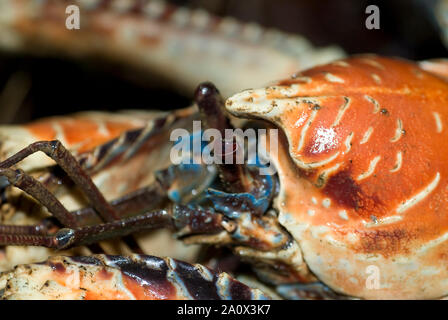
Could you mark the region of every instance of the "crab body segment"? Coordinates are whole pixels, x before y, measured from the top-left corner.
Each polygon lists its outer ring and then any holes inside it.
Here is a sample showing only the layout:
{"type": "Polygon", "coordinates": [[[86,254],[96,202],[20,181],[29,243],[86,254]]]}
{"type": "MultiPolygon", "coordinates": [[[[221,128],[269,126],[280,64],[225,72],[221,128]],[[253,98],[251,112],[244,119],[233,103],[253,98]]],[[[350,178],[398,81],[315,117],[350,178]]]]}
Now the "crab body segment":
{"type": "Polygon", "coordinates": [[[53,257],[44,263],[19,266],[15,270],[0,277],[0,287],[6,288],[2,294],[5,299],[17,299],[112,300],[193,300],[213,299],[222,300],[234,299],[241,300],[265,300],[270,298],[259,290],[253,289],[234,279],[225,273],[216,273],[200,265],[194,265],[168,258],[163,259],[152,256],[136,255],[128,257],[100,255],[85,257],[53,257]]]}

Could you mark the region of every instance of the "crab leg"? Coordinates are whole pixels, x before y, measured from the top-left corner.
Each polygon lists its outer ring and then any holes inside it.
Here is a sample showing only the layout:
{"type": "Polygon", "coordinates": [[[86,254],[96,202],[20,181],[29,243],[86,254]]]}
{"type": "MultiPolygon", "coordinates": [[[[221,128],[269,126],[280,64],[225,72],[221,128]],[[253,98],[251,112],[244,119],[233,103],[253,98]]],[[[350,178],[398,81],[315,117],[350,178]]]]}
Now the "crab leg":
{"type": "Polygon", "coordinates": [[[7,235],[5,234],[26,235],[44,235],[57,226],[51,218],[46,218],[36,225],[31,226],[13,225],[0,225],[0,234],[7,235]]]}
{"type": "MultiPolygon", "coordinates": [[[[43,152],[56,162],[69,176],[83,192],[97,211],[105,221],[119,220],[119,217],[113,207],[109,204],[88,175],[81,167],[78,162],[74,157],[57,139],[53,141],[40,141],[32,144],[0,163],[0,174],[6,175],[12,184],[16,180],[21,186],[29,186],[36,190],[35,195],[39,201],[48,204],[48,202],[57,203],[49,196],[49,192],[42,191],[44,187],[28,179],[27,183],[21,184],[19,178],[26,176],[21,172],[18,172],[14,178],[13,172],[5,170],[19,162],[30,155],[39,151],[43,152]],[[33,186],[28,183],[35,184],[33,186]]],[[[75,225],[74,218],[68,218],[67,212],[62,212],[67,209],[56,208],[60,217],[65,216],[61,222],[65,221],[69,227],[75,225]]]]}
{"type": "MultiPolygon", "coordinates": [[[[22,170],[0,169],[0,173],[7,177],[10,183],[26,192],[41,202],[64,226],[68,227],[85,226],[99,224],[103,222],[93,207],[88,207],[69,212],[49,190],[37,180],[23,172],[22,170]]],[[[169,169],[158,171],[160,177],[155,182],[148,186],[135,191],[117,199],[111,201],[110,204],[121,219],[143,212],[147,212],[160,207],[163,203],[168,201],[168,195],[167,191],[170,186],[166,176],[169,169]],[[166,179],[162,183],[160,179],[166,179]]],[[[40,224],[36,226],[9,226],[11,225],[4,226],[0,225],[0,234],[24,234],[26,233],[39,234],[45,229],[40,224]]]]}
{"type": "MultiPolygon", "coordinates": [[[[148,204],[156,204],[164,198],[160,187],[158,183],[152,188],[146,188],[137,192],[138,196],[132,195],[131,200],[126,201],[127,197],[123,198],[115,203],[109,204],[102,195],[76,159],[58,141],[44,142],[35,143],[0,163],[0,175],[6,176],[10,183],[26,192],[32,196],[48,209],[51,214],[63,225],[71,228],[93,224],[103,223],[97,213],[107,213],[100,216],[107,221],[118,220],[123,215],[133,209],[140,211],[151,208],[148,204]],[[21,170],[15,170],[8,168],[36,151],[41,151],[47,154],[61,166],[88,197],[95,209],[89,208],[83,212],[89,212],[89,216],[76,214],[79,212],[69,212],[51,192],[41,183],[21,170]],[[111,218],[110,213],[115,214],[111,218]],[[117,211],[113,206],[116,205],[117,211]]],[[[22,226],[0,225],[0,233],[7,244],[15,243],[27,245],[34,245],[53,246],[52,242],[44,235],[48,229],[41,224],[34,226],[22,226]]],[[[125,242],[137,252],[142,252],[132,237],[125,237],[125,242]]]]}
{"type": "Polygon", "coordinates": [[[63,249],[71,246],[91,244],[103,240],[119,236],[125,236],[139,229],[141,230],[145,228],[150,229],[157,227],[164,226],[168,224],[165,218],[165,212],[162,210],[147,214],[117,221],[72,229],[66,228],[60,229],[55,235],[40,235],[18,234],[0,234],[0,245],[15,245],[42,246],[57,249],[63,249]]]}
{"type": "MultiPolygon", "coordinates": [[[[66,149],[61,160],[50,155],[47,149],[54,150],[57,154],[57,148],[63,149],[62,145],[57,147],[58,141],[34,143],[15,154],[10,155],[4,162],[0,162],[0,168],[7,168],[26,158],[34,152],[43,151],[60,164],[64,165],[63,169],[72,174],[77,184],[88,197],[94,207],[84,208],[73,212],[74,218],[70,217],[64,220],[64,216],[68,216],[66,211],[50,192],[57,190],[60,180],[59,178],[52,179],[53,174],[51,172],[37,183],[31,178],[24,178],[28,182],[16,186],[31,194],[49,209],[64,225],[69,227],[90,225],[107,221],[112,221],[113,219],[106,220],[98,217],[99,207],[112,207],[118,218],[154,209],[160,206],[167,198],[166,181],[165,177],[158,178],[152,185],[135,190],[133,185],[128,186],[133,192],[109,203],[104,204],[102,200],[106,197],[99,194],[98,190],[101,186],[96,187],[91,180],[91,176],[100,171],[112,161],[126,161],[142,148],[153,145],[159,143],[159,133],[163,134],[177,127],[183,127],[196,117],[196,111],[190,108],[148,119],[148,125],[138,129],[133,129],[123,132],[121,136],[99,146],[88,152],[84,151],[75,155],[75,160],[66,149]],[[68,220],[78,219],[78,224],[68,220]],[[47,144],[53,145],[50,149],[47,144]],[[100,201],[99,206],[96,200],[100,201]]],[[[16,180],[16,173],[9,171],[10,180],[16,180]]],[[[199,176],[196,180],[203,179],[199,176]]]]}
{"type": "Polygon", "coordinates": [[[71,228],[64,228],[52,235],[30,234],[0,234],[0,245],[15,245],[42,246],[57,249],[64,249],[76,246],[87,245],[108,239],[125,236],[135,232],[163,228],[169,228],[175,230],[178,237],[184,238],[191,243],[217,243],[221,245],[231,244],[242,245],[264,251],[282,248],[288,245],[290,238],[272,217],[267,216],[261,217],[248,213],[242,213],[236,217],[230,217],[226,214],[219,213],[212,209],[204,209],[198,206],[173,205],[164,209],[156,210],[137,216],[122,219],[118,221],[108,222],[90,226],[71,228]],[[263,237],[258,236],[263,233],[263,237]]]}
{"type": "MultiPolygon", "coordinates": [[[[126,235],[139,230],[151,229],[164,226],[172,226],[168,222],[160,223],[161,216],[159,211],[150,212],[136,217],[128,217],[136,213],[147,212],[158,207],[169,198],[168,192],[171,184],[178,185],[176,174],[180,174],[182,180],[182,174],[192,175],[189,171],[181,166],[158,171],[156,180],[153,184],[113,201],[109,204],[115,211],[120,219],[103,224],[93,208],[86,208],[72,212],[68,212],[55,196],[38,181],[21,170],[14,170],[9,168],[1,169],[1,166],[13,165],[35,151],[35,143],[0,164],[0,173],[7,177],[10,183],[26,192],[42,203],[65,226],[71,229],[69,245],[77,245],[96,242],[99,238],[103,239],[126,235]]],[[[41,225],[27,227],[0,225],[0,233],[3,237],[0,243],[10,244],[39,245],[55,248],[60,248],[65,245],[65,233],[52,235],[45,234],[41,225]]],[[[70,169],[72,164],[68,161],[63,165],[70,169]]],[[[63,155],[69,155],[67,151],[63,150],[63,155]]],[[[62,147],[59,143],[55,141],[55,145],[62,147]]],[[[84,184],[80,184],[83,189],[84,184]]],[[[176,216],[180,216],[176,211],[176,216]]]]}
{"type": "MultiPolygon", "coordinates": [[[[140,212],[152,210],[158,207],[167,200],[167,195],[165,190],[157,180],[150,186],[136,190],[136,191],[114,200],[110,202],[120,218],[124,218],[140,212]]],[[[97,224],[102,222],[93,207],[88,207],[70,212],[76,219],[79,225],[84,226],[97,224]]]]}
{"type": "MultiPolygon", "coordinates": [[[[40,192],[45,194],[39,198],[44,199],[52,198],[57,205],[52,205],[52,202],[48,201],[50,204],[42,202],[48,209],[63,225],[67,227],[86,226],[99,224],[103,222],[96,212],[92,207],[83,208],[78,210],[68,212],[58,200],[40,184],[40,182],[24,173],[21,179],[27,180],[28,184],[24,184],[13,183],[32,196],[35,189],[39,189],[40,192]],[[65,224],[63,218],[59,220],[58,209],[61,208],[61,211],[67,212],[67,216],[71,219],[75,219],[74,225],[65,224]]],[[[152,185],[138,190],[132,193],[115,200],[111,201],[111,204],[119,215],[121,219],[132,216],[139,212],[148,211],[157,208],[162,202],[166,201],[166,193],[157,182],[152,185]]],[[[51,229],[57,227],[50,217],[37,224],[32,226],[0,225],[0,234],[17,234],[40,235],[46,234],[51,229]]]]}
{"type": "Polygon", "coordinates": [[[72,227],[77,226],[77,223],[74,216],[63,206],[61,202],[38,181],[25,173],[19,169],[15,170],[7,168],[0,169],[0,175],[5,176],[11,184],[23,190],[38,200],[64,225],[72,227]]]}
{"type": "Polygon", "coordinates": [[[224,230],[223,223],[226,219],[223,215],[210,211],[179,205],[175,205],[164,209],[151,211],[134,217],[126,218],[116,221],[89,226],[74,228],[65,228],[61,229],[53,235],[29,234],[0,234],[0,245],[18,245],[41,246],[58,249],[64,249],[69,247],[92,244],[104,240],[117,237],[122,237],[138,231],[150,230],[158,228],[167,227],[175,229],[182,233],[195,234],[216,233],[224,230]]]}
{"type": "MultiPolygon", "coordinates": [[[[68,227],[95,225],[99,224],[103,222],[95,210],[91,207],[69,212],[65,208],[54,195],[50,192],[38,181],[19,170],[20,174],[11,169],[1,169],[0,171],[8,172],[11,176],[10,182],[41,201],[54,216],[64,225],[68,227]]],[[[153,185],[142,189],[111,202],[112,205],[120,217],[128,216],[133,213],[138,212],[156,207],[162,202],[166,200],[166,193],[164,193],[159,183],[153,185]]],[[[6,242],[30,243],[34,245],[42,245],[46,246],[48,240],[45,236],[51,230],[58,230],[60,225],[53,223],[50,218],[44,220],[38,224],[33,226],[0,225],[0,237],[3,235],[6,242]],[[35,236],[41,236],[39,239],[35,236]]],[[[122,239],[134,252],[143,253],[141,249],[132,236],[128,236],[122,239]]],[[[101,253],[102,249],[97,245],[92,243],[89,247],[91,251],[101,253]]]]}

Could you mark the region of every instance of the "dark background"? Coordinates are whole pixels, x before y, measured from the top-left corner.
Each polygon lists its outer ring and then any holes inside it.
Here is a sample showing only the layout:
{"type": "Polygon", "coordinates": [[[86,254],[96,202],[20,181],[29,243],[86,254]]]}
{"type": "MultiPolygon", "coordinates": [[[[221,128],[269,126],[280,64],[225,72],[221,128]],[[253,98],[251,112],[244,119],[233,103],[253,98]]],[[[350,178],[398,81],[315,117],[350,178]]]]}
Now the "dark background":
{"type": "MultiPolygon", "coordinates": [[[[336,44],[343,48],[348,54],[369,52],[403,57],[416,60],[439,57],[447,57],[447,51],[440,38],[438,27],[433,14],[434,0],[400,0],[378,1],[350,0],[270,0],[173,0],[174,4],[203,9],[220,16],[232,16],[243,21],[253,21],[267,27],[274,27],[287,32],[303,34],[316,46],[336,44]],[[369,30],[365,28],[365,8],[372,3],[380,8],[380,30],[369,30]]],[[[190,104],[192,97],[182,96],[172,88],[148,86],[144,81],[130,81],[122,78],[106,63],[76,62],[59,59],[39,59],[28,56],[2,53],[0,57],[0,123],[22,123],[39,117],[63,114],[85,110],[112,110],[132,108],[146,109],[150,100],[152,108],[163,109],[180,108],[190,104]],[[8,98],[19,106],[13,111],[2,110],[1,106],[10,102],[8,98]],[[17,96],[5,96],[1,94],[8,86],[16,88],[17,96]]]]}

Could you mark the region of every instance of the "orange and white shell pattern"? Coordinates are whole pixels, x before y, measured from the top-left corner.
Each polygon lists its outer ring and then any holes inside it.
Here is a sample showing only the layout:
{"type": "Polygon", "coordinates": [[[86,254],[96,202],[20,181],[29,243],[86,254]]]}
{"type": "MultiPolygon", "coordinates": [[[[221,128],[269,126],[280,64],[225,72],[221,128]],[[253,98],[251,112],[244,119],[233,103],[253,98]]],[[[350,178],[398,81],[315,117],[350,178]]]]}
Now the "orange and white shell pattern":
{"type": "MultiPolygon", "coordinates": [[[[150,119],[149,114],[145,116],[141,114],[135,115],[131,113],[117,113],[117,114],[98,112],[84,112],[68,116],[51,117],[39,120],[23,125],[2,125],[0,128],[0,138],[1,150],[0,154],[1,160],[3,160],[24,148],[33,142],[44,140],[59,140],[69,149],[73,152],[80,153],[90,151],[96,147],[117,137],[124,132],[128,130],[145,127],[150,119]]],[[[20,165],[23,170],[32,170],[54,164],[54,161],[42,153],[38,153],[22,161],[20,165]]]]}
{"type": "Polygon", "coordinates": [[[201,265],[193,265],[170,258],[158,258],[153,256],[137,255],[132,255],[128,257],[100,255],[85,257],[70,257],[58,256],[52,257],[43,263],[19,266],[9,272],[0,274],[0,294],[3,299],[20,300],[126,300],[203,300],[207,299],[238,300],[266,300],[272,298],[259,290],[251,288],[223,272],[217,273],[201,265]]]}
{"type": "Polygon", "coordinates": [[[338,61],[310,69],[268,88],[243,91],[227,100],[226,107],[233,115],[265,119],[277,125],[285,134],[279,142],[279,154],[271,154],[272,160],[276,163],[281,184],[281,191],[276,201],[280,221],[298,242],[308,267],[319,279],[335,290],[353,296],[367,298],[436,298],[448,295],[448,151],[447,127],[448,121],[448,84],[443,78],[424,70],[416,64],[403,60],[364,55],[338,61]]]}

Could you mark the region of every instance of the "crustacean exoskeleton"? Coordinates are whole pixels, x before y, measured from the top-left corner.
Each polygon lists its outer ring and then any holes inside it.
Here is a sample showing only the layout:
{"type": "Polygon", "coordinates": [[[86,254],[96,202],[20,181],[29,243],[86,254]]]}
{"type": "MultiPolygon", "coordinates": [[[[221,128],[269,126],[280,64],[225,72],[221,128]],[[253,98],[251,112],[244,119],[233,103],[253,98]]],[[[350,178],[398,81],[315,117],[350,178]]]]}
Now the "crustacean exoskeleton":
{"type": "MultiPolygon", "coordinates": [[[[129,217],[121,205],[140,195],[134,194],[110,204],[101,200],[101,192],[92,185],[80,164],[57,142],[36,143],[1,163],[2,172],[12,184],[32,194],[54,214],[65,227],[48,233],[42,228],[14,226],[3,226],[0,244],[42,245],[58,248],[92,243],[104,238],[125,235],[138,230],[165,227],[174,228],[178,237],[189,243],[210,243],[232,247],[235,253],[251,262],[260,278],[279,287],[285,296],[294,292],[298,283],[315,289],[314,294],[368,298],[438,298],[446,296],[448,276],[445,266],[447,243],[446,192],[445,125],[447,114],[444,106],[448,103],[448,85],[442,72],[427,72],[425,66],[404,60],[365,55],[337,61],[301,72],[270,87],[246,90],[228,99],[225,104],[226,110],[239,117],[267,120],[253,125],[279,128],[282,133],[276,140],[267,135],[264,144],[277,171],[276,175],[261,175],[259,169],[267,165],[257,161],[253,164],[215,164],[220,180],[211,182],[200,195],[185,204],[176,203],[176,193],[170,193],[176,186],[170,177],[179,177],[204,165],[174,165],[158,174],[157,188],[172,201],[166,207],[150,210],[153,200],[139,203],[142,214],[129,217]],[[82,215],[66,212],[48,192],[27,174],[7,168],[38,149],[44,151],[63,167],[89,199],[94,209],[86,209],[82,215]],[[372,268],[378,273],[377,285],[368,282],[372,268]],[[278,149],[268,147],[278,143],[278,149]],[[83,221],[91,221],[86,227],[83,221]]],[[[213,85],[206,83],[198,87],[195,99],[205,126],[221,132],[233,127],[223,111],[224,102],[213,85]]]]}

